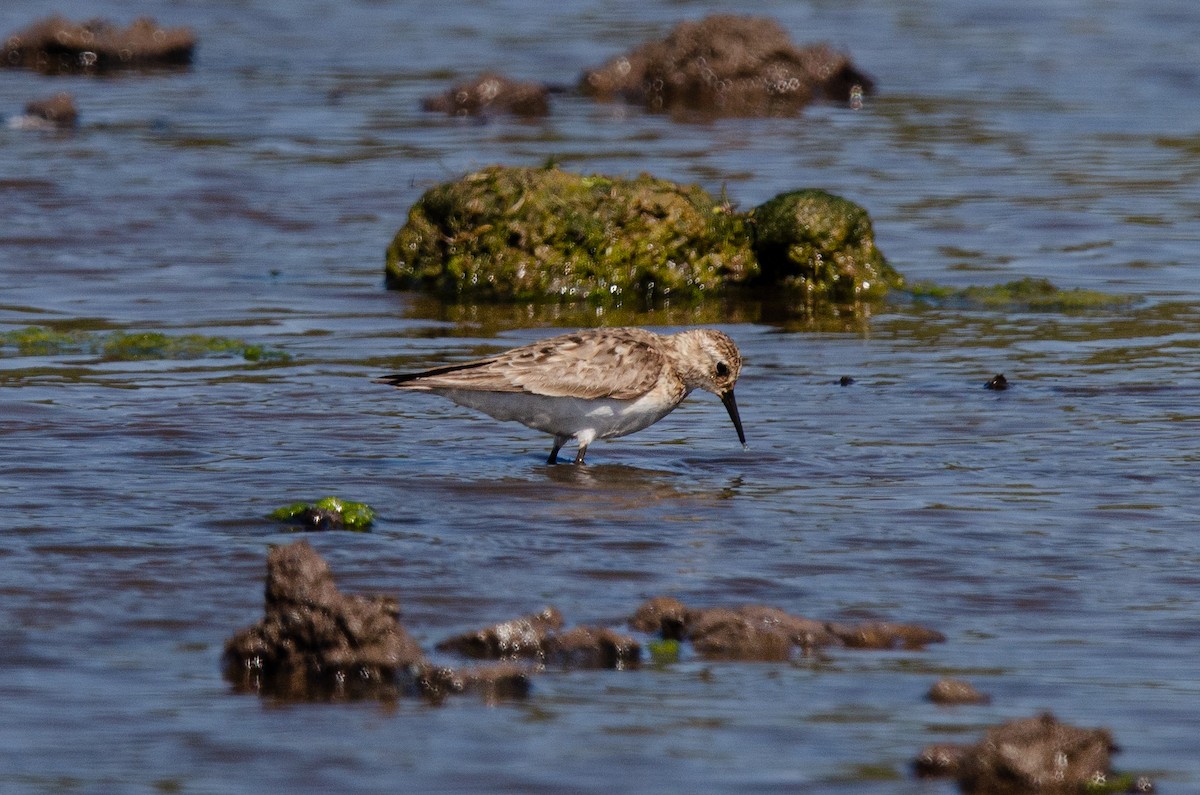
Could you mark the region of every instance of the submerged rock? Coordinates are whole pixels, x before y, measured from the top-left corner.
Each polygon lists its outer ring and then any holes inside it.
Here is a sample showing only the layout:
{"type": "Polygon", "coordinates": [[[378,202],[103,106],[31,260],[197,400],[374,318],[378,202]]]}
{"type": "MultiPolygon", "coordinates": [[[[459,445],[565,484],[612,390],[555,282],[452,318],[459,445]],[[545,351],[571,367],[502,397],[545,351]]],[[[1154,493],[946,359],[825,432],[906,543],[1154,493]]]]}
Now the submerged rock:
{"type": "Polygon", "coordinates": [[[915,302],[960,308],[1021,312],[1065,312],[1069,313],[1128,308],[1142,300],[1135,296],[1126,294],[1112,294],[1081,288],[1063,289],[1044,278],[1025,277],[1014,281],[988,286],[979,285],[958,289],[927,282],[915,284],[906,290],[915,302]]]}
{"type": "Polygon", "coordinates": [[[573,302],[587,300],[597,304],[652,303],[663,298],[693,300],[720,295],[736,288],[764,291],[807,305],[816,299],[849,302],[880,297],[903,281],[875,246],[869,216],[860,206],[822,191],[800,191],[783,195],[743,215],[695,185],[680,185],[646,175],[631,179],[573,174],[554,169],[492,167],[428,190],[412,208],[386,253],[388,287],[434,293],[445,298],[573,302]]]}
{"type": "Polygon", "coordinates": [[[783,661],[791,656],[793,643],[788,634],[777,627],[759,622],[735,610],[716,608],[697,612],[688,622],[688,634],[695,650],[704,657],[712,659],[774,661],[783,661]]]}
{"type": "Polygon", "coordinates": [[[437,645],[437,650],[452,652],[476,659],[503,660],[529,659],[540,666],[555,665],[578,668],[612,668],[621,669],[634,667],[640,662],[641,646],[633,639],[602,627],[579,626],[560,633],[564,620],[554,607],[547,607],[540,612],[446,639],[437,645]]]}
{"type": "Polygon", "coordinates": [[[398,602],[393,597],[344,595],[337,589],[330,568],[305,540],[272,549],[268,556],[264,617],[256,624],[240,631],[226,641],[224,655],[226,677],[239,689],[285,699],[364,698],[394,697],[399,693],[397,676],[408,667],[424,662],[423,654],[398,621],[398,602]]]}
{"type": "Polygon", "coordinates": [[[874,81],[854,66],[849,57],[824,45],[797,48],[784,29],[771,18],[717,14],[701,20],[681,22],[662,40],[649,42],[584,73],[579,82],[580,92],[601,100],[619,99],[657,112],[692,113],[705,117],[754,117],[795,115],[816,99],[855,102],[874,91],[874,81]]]}
{"type": "Polygon", "coordinates": [[[991,700],[989,696],[977,690],[973,685],[963,680],[948,678],[942,678],[933,685],[927,695],[928,699],[937,704],[947,705],[988,704],[991,700]]]}
{"type": "Polygon", "coordinates": [[[193,34],[189,28],[162,28],[153,19],[142,17],[124,28],[99,18],[76,24],[60,16],[52,16],[8,36],[0,53],[0,66],[32,68],[48,74],[78,72],[99,72],[120,69],[157,67],[185,67],[190,65],[196,42],[193,34]]]}
{"type": "Polygon", "coordinates": [[[549,89],[539,83],[514,81],[498,73],[486,72],[473,79],[458,84],[441,94],[431,95],[422,99],[422,108],[427,111],[444,113],[455,116],[474,116],[504,114],[527,117],[546,116],[549,112],[549,89]]]}
{"type": "Polygon", "coordinates": [[[302,502],[281,507],[273,511],[269,517],[278,521],[298,523],[299,528],[313,531],[344,530],[359,532],[367,531],[374,520],[374,511],[369,505],[342,499],[335,496],[328,496],[311,504],[302,502]]]}
{"type": "Polygon", "coordinates": [[[545,640],[550,634],[563,626],[563,619],[558,610],[552,607],[546,607],[540,612],[502,622],[482,629],[449,638],[437,644],[437,650],[457,653],[470,658],[498,660],[507,659],[533,659],[544,662],[545,656],[545,640]]]}
{"type": "Polygon", "coordinates": [[[477,694],[490,703],[506,699],[522,698],[528,695],[530,690],[530,672],[527,668],[509,663],[460,669],[437,665],[425,664],[418,667],[414,674],[414,686],[420,694],[434,701],[440,701],[449,696],[461,694],[477,694]]]}
{"type": "Polygon", "coordinates": [[[9,119],[7,125],[13,129],[68,130],[76,127],[78,120],[78,112],[71,93],[61,92],[51,97],[26,103],[24,114],[9,119]]]}
{"type": "Polygon", "coordinates": [[[631,628],[659,635],[665,639],[690,641],[701,656],[720,659],[779,661],[788,659],[797,647],[805,652],[832,646],[879,649],[920,649],[926,644],[946,640],[941,633],[916,625],[875,622],[851,625],[830,623],[794,615],[775,607],[748,604],[735,608],[689,608],[674,598],[661,596],[649,599],[640,606],[629,621],[631,628]]]}
{"type": "Polygon", "coordinates": [[[685,639],[688,620],[688,609],[680,600],[666,596],[656,596],[645,601],[637,609],[629,621],[630,628],[643,632],[659,634],[663,639],[680,640],[685,639]]]}
{"type": "Polygon", "coordinates": [[[549,638],[547,658],[554,664],[570,668],[596,668],[621,670],[637,667],[641,659],[641,645],[632,638],[605,627],[578,626],[549,638]]]}
{"type": "Polygon", "coordinates": [[[107,361],[133,361],[157,359],[193,359],[206,357],[235,355],[251,362],[290,362],[290,354],[249,344],[242,340],[193,334],[169,335],[158,332],[133,333],[122,331],[93,332],[75,328],[69,323],[61,327],[32,326],[0,333],[0,355],[5,347],[12,346],[18,355],[28,356],[75,355],[85,354],[96,355],[107,361]]]}
{"type": "Polygon", "coordinates": [[[826,625],[830,632],[834,635],[847,647],[852,648],[881,650],[898,649],[919,650],[931,643],[945,642],[945,637],[939,632],[916,625],[885,622],[866,622],[852,625],[830,623],[826,625]]]}
{"type": "Polygon", "coordinates": [[[951,743],[942,743],[928,746],[922,749],[913,763],[913,770],[918,777],[929,778],[950,778],[956,775],[970,750],[969,746],[951,743]]]}
{"type": "Polygon", "coordinates": [[[982,740],[972,745],[941,744],[923,749],[913,764],[917,774],[924,776],[954,776],[963,792],[993,795],[1022,795],[1028,793],[1051,793],[1153,791],[1147,780],[1114,774],[1110,767],[1110,755],[1117,750],[1109,730],[1080,728],[1060,722],[1050,713],[1037,716],[1011,721],[988,730],[982,740]]]}
{"type": "Polygon", "coordinates": [[[777,608],[755,605],[747,605],[735,609],[717,608],[689,611],[688,634],[697,652],[711,658],[764,660],[783,660],[790,657],[794,647],[809,650],[837,643],[836,639],[821,622],[789,614],[777,608]]]}

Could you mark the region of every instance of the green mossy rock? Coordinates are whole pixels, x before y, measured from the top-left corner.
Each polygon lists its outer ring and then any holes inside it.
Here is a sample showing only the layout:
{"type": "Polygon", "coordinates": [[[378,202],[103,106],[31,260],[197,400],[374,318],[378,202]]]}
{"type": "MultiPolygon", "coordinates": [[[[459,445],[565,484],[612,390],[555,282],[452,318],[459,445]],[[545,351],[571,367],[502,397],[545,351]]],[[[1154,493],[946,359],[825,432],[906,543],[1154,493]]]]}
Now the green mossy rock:
{"type": "Polygon", "coordinates": [[[269,514],[269,518],[283,522],[297,522],[305,529],[314,530],[330,530],[343,529],[358,532],[366,532],[375,519],[374,510],[367,504],[344,500],[335,496],[329,496],[319,500],[312,504],[301,502],[280,507],[269,514]]]}
{"type": "Polygon", "coordinates": [[[903,279],[888,263],[875,244],[871,221],[866,210],[853,202],[817,189],[806,189],[778,195],[749,213],[754,233],[754,249],[760,271],[756,283],[798,289],[806,298],[842,303],[881,298],[889,289],[903,285],[903,279]]]}
{"type": "Polygon", "coordinates": [[[553,168],[541,169],[492,167],[431,189],[411,209],[406,225],[398,232],[387,252],[386,272],[389,287],[435,293],[450,298],[571,301],[575,300],[618,301],[629,298],[692,297],[745,279],[755,271],[744,220],[696,185],[684,186],[644,175],[631,179],[576,175],[553,168]]]}
{"type": "Polygon", "coordinates": [[[387,286],[455,299],[569,303],[581,301],[607,305],[655,306],[661,299],[693,301],[741,287],[785,291],[786,301],[811,307],[815,300],[846,304],[878,298],[903,281],[875,246],[870,219],[863,207],[820,190],[804,190],[781,195],[743,215],[695,185],[680,185],[646,175],[628,179],[573,174],[554,169],[492,167],[428,190],[415,205],[386,253],[387,286]]]}

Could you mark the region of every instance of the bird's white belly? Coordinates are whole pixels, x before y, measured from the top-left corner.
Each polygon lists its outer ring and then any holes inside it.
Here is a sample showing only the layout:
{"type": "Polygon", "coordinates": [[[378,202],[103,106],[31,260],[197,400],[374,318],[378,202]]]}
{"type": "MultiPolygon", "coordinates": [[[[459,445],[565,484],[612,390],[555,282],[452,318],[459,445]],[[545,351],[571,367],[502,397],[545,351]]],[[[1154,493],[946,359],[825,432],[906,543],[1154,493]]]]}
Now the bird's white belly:
{"type": "Polygon", "coordinates": [[[563,397],[550,397],[525,393],[491,392],[472,390],[436,390],[442,395],[460,405],[481,411],[499,420],[519,422],[534,429],[559,436],[593,439],[611,438],[626,435],[647,427],[669,413],[678,403],[665,401],[651,393],[635,400],[618,400],[606,398],[590,399],[563,397]]]}

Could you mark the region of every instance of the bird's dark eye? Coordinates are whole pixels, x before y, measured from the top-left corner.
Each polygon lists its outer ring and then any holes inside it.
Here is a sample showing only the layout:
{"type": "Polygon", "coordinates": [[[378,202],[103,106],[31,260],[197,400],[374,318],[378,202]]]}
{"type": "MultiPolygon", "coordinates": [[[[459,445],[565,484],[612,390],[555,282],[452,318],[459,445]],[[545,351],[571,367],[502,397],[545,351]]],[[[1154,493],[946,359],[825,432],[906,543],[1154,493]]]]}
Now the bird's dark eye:
{"type": "Polygon", "coordinates": [[[723,378],[729,375],[729,368],[725,362],[718,362],[715,367],[715,371],[718,376],[723,378]]]}

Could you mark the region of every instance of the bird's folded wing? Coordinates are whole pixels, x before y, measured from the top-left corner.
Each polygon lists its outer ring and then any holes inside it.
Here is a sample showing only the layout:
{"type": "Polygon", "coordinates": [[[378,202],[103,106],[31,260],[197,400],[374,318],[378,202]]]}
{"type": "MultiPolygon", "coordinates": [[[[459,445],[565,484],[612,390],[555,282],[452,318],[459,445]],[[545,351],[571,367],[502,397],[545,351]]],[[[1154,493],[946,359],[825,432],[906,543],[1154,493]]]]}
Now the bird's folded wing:
{"type": "Polygon", "coordinates": [[[388,377],[385,381],[404,388],[417,389],[469,389],[500,392],[524,392],[551,397],[634,399],[649,391],[657,381],[666,365],[666,359],[656,346],[638,339],[613,339],[581,334],[525,346],[494,357],[405,376],[388,377]]]}

